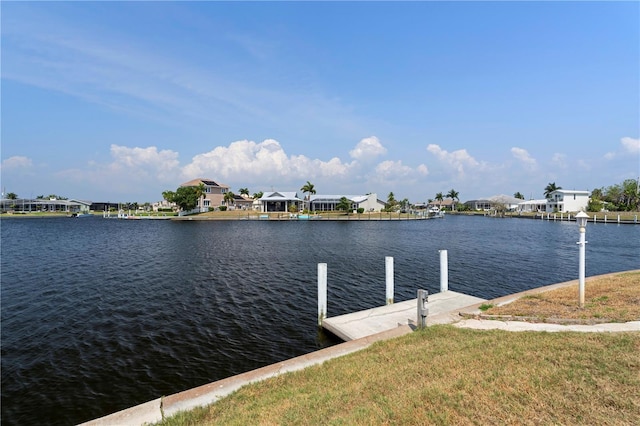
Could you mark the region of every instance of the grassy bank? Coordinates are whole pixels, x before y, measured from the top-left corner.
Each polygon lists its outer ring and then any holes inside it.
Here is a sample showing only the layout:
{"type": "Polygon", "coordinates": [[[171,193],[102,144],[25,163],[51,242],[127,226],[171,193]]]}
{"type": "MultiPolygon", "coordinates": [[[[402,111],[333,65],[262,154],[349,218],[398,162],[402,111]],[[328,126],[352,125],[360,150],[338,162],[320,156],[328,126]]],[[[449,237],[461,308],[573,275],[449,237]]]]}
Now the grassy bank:
{"type": "Polygon", "coordinates": [[[623,322],[640,320],[640,272],[633,272],[616,274],[605,279],[587,279],[585,283],[585,305],[583,309],[578,306],[578,284],[555,290],[525,296],[511,303],[501,306],[493,306],[487,305],[488,309],[484,310],[485,315],[495,317],[525,317],[528,321],[551,322],[573,322],[595,323],[602,322],[623,322]]]}
{"type": "MultiPolygon", "coordinates": [[[[330,424],[601,424],[632,425],[640,418],[640,333],[565,333],[486,331],[463,329],[444,325],[430,327],[399,338],[378,343],[365,350],[329,361],[324,364],[248,386],[210,406],[183,413],[165,420],[161,425],[330,424]]],[[[588,281],[586,290],[597,299],[604,299],[597,291],[605,291],[612,302],[607,313],[617,317],[640,303],[640,272],[612,275],[606,279],[588,281]],[[620,284],[618,277],[629,284],[620,298],[611,294],[620,284]]],[[[556,293],[546,297],[545,310],[546,314],[561,316],[568,303],[575,305],[578,296],[574,293],[571,303],[556,293]]],[[[511,307],[511,314],[522,309],[514,303],[511,307]]]]}

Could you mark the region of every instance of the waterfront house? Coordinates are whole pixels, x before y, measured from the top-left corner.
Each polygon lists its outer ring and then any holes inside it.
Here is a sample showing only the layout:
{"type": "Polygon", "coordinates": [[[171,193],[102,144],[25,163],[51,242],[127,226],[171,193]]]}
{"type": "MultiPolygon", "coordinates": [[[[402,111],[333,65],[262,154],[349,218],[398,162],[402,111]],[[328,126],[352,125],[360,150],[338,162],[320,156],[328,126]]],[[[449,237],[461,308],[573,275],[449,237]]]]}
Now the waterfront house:
{"type": "Polygon", "coordinates": [[[547,199],[541,199],[535,200],[531,199],[533,200],[522,201],[518,204],[517,211],[523,213],[527,213],[546,212],[547,199]]]}
{"type": "Polygon", "coordinates": [[[296,192],[288,192],[277,191],[273,192],[267,192],[260,198],[261,208],[261,212],[288,212],[290,207],[293,206],[298,210],[302,209],[304,200],[300,198],[296,192]]]}
{"type": "Polygon", "coordinates": [[[464,204],[472,210],[482,211],[495,210],[501,210],[512,211],[516,210],[522,201],[521,199],[502,194],[501,195],[497,195],[483,199],[466,201],[464,204]]]}
{"type": "Polygon", "coordinates": [[[589,200],[589,192],[584,190],[569,190],[559,189],[550,193],[546,205],[546,212],[550,213],[557,212],[573,212],[586,211],[589,200]]]}
{"type": "Polygon", "coordinates": [[[234,194],[234,198],[232,202],[232,205],[233,209],[248,210],[252,208],[254,201],[254,199],[250,197],[243,194],[234,194]]]}
{"type": "Polygon", "coordinates": [[[3,212],[18,212],[22,213],[39,212],[75,213],[89,213],[92,203],[89,201],[70,199],[66,200],[60,199],[45,199],[41,198],[33,199],[24,199],[4,199],[0,200],[0,210],[3,212]]]}
{"type": "Polygon", "coordinates": [[[220,184],[210,179],[197,178],[179,185],[182,187],[197,186],[204,184],[204,195],[199,199],[195,210],[201,212],[205,212],[209,210],[209,208],[216,208],[224,204],[224,196],[229,190],[229,186],[222,184],[220,184]]]}
{"type": "Polygon", "coordinates": [[[427,208],[430,209],[437,209],[438,211],[443,210],[448,210],[452,211],[454,207],[454,200],[450,198],[446,198],[441,201],[437,200],[433,200],[427,204],[427,208]]]}
{"type": "MultiPolygon", "coordinates": [[[[492,203],[490,200],[486,199],[475,199],[473,200],[469,200],[464,203],[464,205],[468,207],[471,210],[481,211],[485,210],[490,210],[492,207],[492,203]]],[[[434,204],[433,202],[429,205],[434,204]]]]}
{"type": "Polygon", "coordinates": [[[310,202],[310,211],[332,211],[337,210],[337,206],[340,202],[341,198],[344,197],[351,201],[351,209],[354,210],[361,208],[366,212],[380,212],[385,206],[385,202],[378,199],[376,193],[371,193],[366,195],[311,195],[309,202],[310,202]]]}

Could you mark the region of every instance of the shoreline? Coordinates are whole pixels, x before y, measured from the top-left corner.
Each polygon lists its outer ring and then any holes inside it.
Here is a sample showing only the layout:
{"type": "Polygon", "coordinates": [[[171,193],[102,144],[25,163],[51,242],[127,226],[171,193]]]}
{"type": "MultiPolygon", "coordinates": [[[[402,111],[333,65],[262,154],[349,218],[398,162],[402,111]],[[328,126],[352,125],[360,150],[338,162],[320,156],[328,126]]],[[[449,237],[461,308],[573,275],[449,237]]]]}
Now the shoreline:
{"type": "MultiPolygon", "coordinates": [[[[542,220],[552,222],[575,222],[574,215],[561,213],[537,213],[533,214],[507,213],[500,215],[483,212],[468,212],[448,211],[442,216],[425,216],[406,213],[390,213],[386,212],[364,213],[360,214],[354,213],[349,214],[330,212],[321,213],[314,216],[302,215],[305,217],[299,217],[295,214],[281,212],[277,213],[264,213],[252,211],[210,212],[185,216],[151,214],[131,215],[120,217],[116,214],[112,216],[104,216],[104,212],[91,212],[93,218],[128,220],[163,220],[186,221],[258,221],[271,222],[344,221],[404,221],[436,219],[450,215],[457,216],[478,216],[496,219],[525,219],[542,220]]],[[[640,225],[640,212],[600,212],[591,214],[588,223],[601,224],[640,225]]],[[[53,218],[67,218],[82,219],[73,217],[68,213],[16,212],[14,213],[0,213],[0,219],[30,219],[53,218]]]]}
{"type": "MultiPolygon", "coordinates": [[[[229,377],[194,388],[158,398],[78,425],[79,426],[99,426],[117,424],[143,425],[156,423],[181,411],[186,411],[214,403],[244,386],[308,367],[364,349],[378,341],[387,340],[413,332],[415,328],[409,325],[399,325],[392,329],[339,344],[257,369],[229,377]]],[[[529,323],[525,321],[505,321],[485,319],[472,319],[468,317],[481,314],[480,308],[482,302],[459,309],[439,314],[429,322],[433,324],[451,324],[456,327],[481,330],[500,329],[507,331],[534,331],[557,332],[565,331],[582,332],[640,332],[640,321],[621,323],[610,323],[591,325],[577,324],[529,323]]],[[[522,297],[570,286],[576,285],[579,280],[570,280],[496,298],[488,301],[501,305],[510,303],[522,297]]],[[[587,282],[623,273],[640,271],[636,269],[586,277],[587,282]]]]}

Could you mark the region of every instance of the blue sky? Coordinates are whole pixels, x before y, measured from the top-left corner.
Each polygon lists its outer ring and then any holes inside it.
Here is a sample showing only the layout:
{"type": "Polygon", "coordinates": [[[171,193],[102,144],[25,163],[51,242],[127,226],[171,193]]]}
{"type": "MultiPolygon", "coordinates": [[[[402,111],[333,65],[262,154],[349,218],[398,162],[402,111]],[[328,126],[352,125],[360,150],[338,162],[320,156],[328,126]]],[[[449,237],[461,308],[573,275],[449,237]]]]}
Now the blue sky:
{"type": "Polygon", "coordinates": [[[50,194],[95,201],[159,201],[162,192],[199,176],[229,185],[233,189],[296,191],[310,180],[320,194],[359,194],[375,192],[384,200],[391,190],[397,198],[422,203],[454,188],[463,200],[520,192],[527,198],[541,198],[548,182],[569,189],[593,190],[640,177],[640,4],[633,2],[1,2],[1,186],[23,198],[50,194]]]}

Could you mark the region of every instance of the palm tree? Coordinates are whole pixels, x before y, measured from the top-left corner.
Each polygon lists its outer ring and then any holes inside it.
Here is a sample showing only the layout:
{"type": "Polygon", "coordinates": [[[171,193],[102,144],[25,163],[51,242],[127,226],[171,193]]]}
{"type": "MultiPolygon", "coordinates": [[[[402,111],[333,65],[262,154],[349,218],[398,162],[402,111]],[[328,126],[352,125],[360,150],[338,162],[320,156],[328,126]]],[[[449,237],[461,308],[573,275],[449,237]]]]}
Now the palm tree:
{"type": "Polygon", "coordinates": [[[435,201],[436,199],[439,203],[439,206],[440,208],[443,201],[444,197],[442,192],[438,192],[435,196],[435,201]]]}
{"type": "Polygon", "coordinates": [[[563,189],[561,188],[563,187],[556,186],[555,182],[551,183],[550,183],[545,187],[544,194],[545,198],[549,199],[551,193],[557,190],[563,189]]]}
{"type": "Polygon", "coordinates": [[[307,210],[310,210],[310,195],[316,194],[316,191],[313,184],[308,181],[307,181],[305,185],[304,184],[300,190],[308,195],[307,196],[306,198],[308,203],[307,210]]]}
{"type": "Polygon", "coordinates": [[[261,191],[259,192],[257,192],[253,194],[253,198],[255,199],[259,199],[265,194],[261,191]]]}
{"type": "Polygon", "coordinates": [[[239,191],[240,194],[243,195],[249,196],[249,192],[248,188],[244,187],[246,188],[240,188],[239,191]]]}
{"type": "Polygon", "coordinates": [[[235,198],[235,194],[233,192],[229,191],[225,193],[224,198],[225,203],[229,206],[231,205],[235,198]]]}
{"type": "MultiPolygon", "coordinates": [[[[452,189],[448,192],[447,197],[452,199],[455,202],[457,199],[459,202],[459,193],[453,189],[452,189]]],[[[454,206],[455,208],[455,204],[454,202],[454,206]]]]}
{"type": "Polygon", "coordinates": [[[637,208],[640,197],[638,191],[638,182],[634,179],[626,179],[622,184],[623,195],[624,203],[626,206],[625,210],[628,211],[633,210],[637,208]]]}
{"type": "Polygon", "coordinates": [[[347,216],[349,213],[350,208],[351,210],[352,202],[344,196],[340,198],[339,202],[336,206],[336,209],[347,212],[347,216]]]}
{"type": "Polygon", "coordinates": [[[388,194],[386,206],[386,211],[393,211],[396,205],[398,204],[395,198],[395,196],[393,192],[391,192],[388,194]]]}
{"type": "Polygon", "coordinates": [[[524,199],[524,197],[520,192],[516,192],[514,195],[514,198],[520,199],[524,199]]]}

